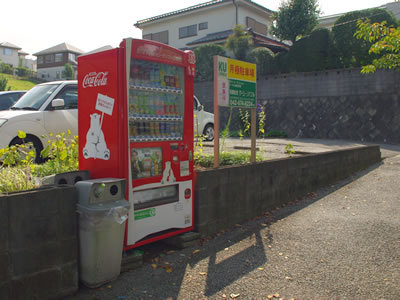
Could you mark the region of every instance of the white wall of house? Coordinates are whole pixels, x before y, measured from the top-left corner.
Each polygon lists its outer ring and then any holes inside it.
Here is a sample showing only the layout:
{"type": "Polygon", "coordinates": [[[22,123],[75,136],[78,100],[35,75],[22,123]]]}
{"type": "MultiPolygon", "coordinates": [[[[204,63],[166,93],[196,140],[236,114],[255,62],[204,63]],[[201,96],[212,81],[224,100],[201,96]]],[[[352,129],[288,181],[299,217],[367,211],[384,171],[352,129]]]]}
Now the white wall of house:
{"type": "MultiPolygon", "coordinates": [[[[44,80],[49,81],[63,80],[62,74],[65,68],[66,67],[62,66],[61,67],[41,68],[37,70],[37,77],[44,80]]],[[[76,75],[75,73],[75,77],[76,79],[76,75]]]]}
{"type": "MultiPolygon", "coordinates": [[[[152,33],[156,33],[168,30],[168,44],[177,48],[183,48],[187,47],[187,44],[193,41],[206,36],[207,34],[219,32],[232,29],[236,23],[236,9],[232,2],[227,2],[220,5],[213,5],[209,7],[201,8],[190,12],[164,18],[152,22],[148,24],[141,25],[142,29],[142,36],[152,33]],[[194,25],[197,24],[197,35],[179,39],[179,28],[186,26],[194,25]],[[208,28],[203,30],[198,30],[198,24],[202,23],[207,21],[208,25],[208,28]]],[[[239,6],[238,13],[238,23],[241,24],[246,25],[246,18],[250,17],[262,23],[271,25],[270,15],[259,10],[251,8],[242,5],[239,6]]]]}
{"type": "Polygon", "coordinates": [[[19,60],[18,51],[19,50],[15,49],[4,47],[0,47],[0,58],[3,63],[10,64],[14,67],[18,67],[19,60]]]}

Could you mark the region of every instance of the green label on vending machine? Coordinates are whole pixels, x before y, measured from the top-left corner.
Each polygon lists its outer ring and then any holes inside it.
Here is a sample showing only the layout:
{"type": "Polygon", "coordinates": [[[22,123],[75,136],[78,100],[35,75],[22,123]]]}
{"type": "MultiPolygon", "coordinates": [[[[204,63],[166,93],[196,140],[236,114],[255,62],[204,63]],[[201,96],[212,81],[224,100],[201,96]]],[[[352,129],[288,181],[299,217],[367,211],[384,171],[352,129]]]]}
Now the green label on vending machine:
{"type": "Polygon", "coordinates": [[[156,209],[154,208],[150,208],[148,209],[137,211],[135,212],[134,217],[135,220],[139,220],[147,218],[154,217],[156,214],[156,209]]]}

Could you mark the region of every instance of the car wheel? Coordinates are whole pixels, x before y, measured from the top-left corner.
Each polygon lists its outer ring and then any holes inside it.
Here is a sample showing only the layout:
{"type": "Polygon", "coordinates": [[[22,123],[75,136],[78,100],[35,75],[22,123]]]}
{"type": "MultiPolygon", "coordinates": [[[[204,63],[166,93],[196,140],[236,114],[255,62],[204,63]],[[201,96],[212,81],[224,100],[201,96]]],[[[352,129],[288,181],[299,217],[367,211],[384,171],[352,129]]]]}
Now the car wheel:
{"type": "Polygon", "coordinates": [[[207,124],[203,132],[204,135],[206,140],[208,141],[212,141],[214,138],[214,128],[213,124],[207,124]]]}
{"type": "Polygon", "coordinates": [[[41,152],[43,149],[43,147],[39,139],[33,136],[27,136],[27,137],[23,139],[23,140],[17,137],[13,139],[13,140],[10,144],[10,146],[15,145],[19,145],[28,144],[26,149],[21,150],[21,157],[22,155],[24,160],[26,155],[26,154],[31,151],[33,150],[34,152],[33,162],[38,163],[44,162],[41,156],[41,152]]]}

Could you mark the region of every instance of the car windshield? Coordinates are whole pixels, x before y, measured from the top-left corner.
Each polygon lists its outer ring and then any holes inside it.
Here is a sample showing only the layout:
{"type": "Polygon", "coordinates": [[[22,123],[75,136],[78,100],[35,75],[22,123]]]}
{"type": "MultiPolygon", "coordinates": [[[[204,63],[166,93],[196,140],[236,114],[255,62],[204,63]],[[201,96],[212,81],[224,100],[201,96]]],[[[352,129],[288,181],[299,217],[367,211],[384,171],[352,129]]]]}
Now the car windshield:
{"type": "Polygon", "coordinates": [[[59,85],[60,84],[46,84],[44,85],[38,85],[29,90],[28,92],[17,101],[11,109],[21,109],[34,110],[38,110],[59,85]]]}

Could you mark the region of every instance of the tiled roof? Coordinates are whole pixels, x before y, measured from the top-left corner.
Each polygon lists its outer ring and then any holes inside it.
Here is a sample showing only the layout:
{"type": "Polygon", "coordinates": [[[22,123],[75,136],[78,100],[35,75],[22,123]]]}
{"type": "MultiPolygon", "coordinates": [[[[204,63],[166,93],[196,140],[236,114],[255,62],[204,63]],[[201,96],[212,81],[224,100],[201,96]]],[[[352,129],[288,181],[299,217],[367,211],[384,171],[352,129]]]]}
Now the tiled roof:
{"type": "MultiPolygon", "coordinates": [[[[232,0],[215,0],[211,1],[192,6],[182,9],[174,11],[160,15],[137,21],[134,25],[135,26],[140,28],[141,25],[154,21],[168,17],[185,13],[199,9],[228,2],[232,2],[232,0]]],[[[272,11],[250,0],[241,0],[243,1],[258,7],[259,8],[267,12],[271,12],[272,11]]]]}
{"type": "MultiPolygon", "coordinates": [[[[272,48],[278,51],[286,51],[289,49],[289,45],[255,32],[250,29],[246,29],[252,34],[254,41],[256,45],[272,48]]],[[[208,34],[204,37],[198,39],[191,42],[187,43],[188,46],[193,46],[205,43],[209,43],[224,40],[228,38],[233,32],[233,30],[227,30],[225,31],[217,32],[208,34]]]]}
{"type": "Polygon", "coordinates": [[[30,54],[24,51],[20,50],[18,52],[18,55],[24,55],[22,56],[28,55],[30,54]]]}
{"type": "Polygon", "coordinates": [[[65,52],[69,52],[73,53],[80,54],[84,53],[84,51],[80,49],[66,43],[62,43],[60,44],[55,46],[41,51],[33,54],[34,55],[36,56],[41,55],[53,53],[65,52]]]}
{"type": "Polygon", "coordinates": [[[191,42],[187,43],[188,46],[193,45],[204,43],[212,42],[225,39],[234,32],[233,31],[231,28],[230,30],[226,30],[224,31],[207,34],[206,36],[198,39],[191,42]]]}
{"type": "Polygon", "coordinates": [[[18,50],[22,49],[22,48],[15,45],[11,43],[7,42],[2,42],[1,44],[0,42],[0,46],[3,47],[7,48],[18,49],[18,50]]]}

